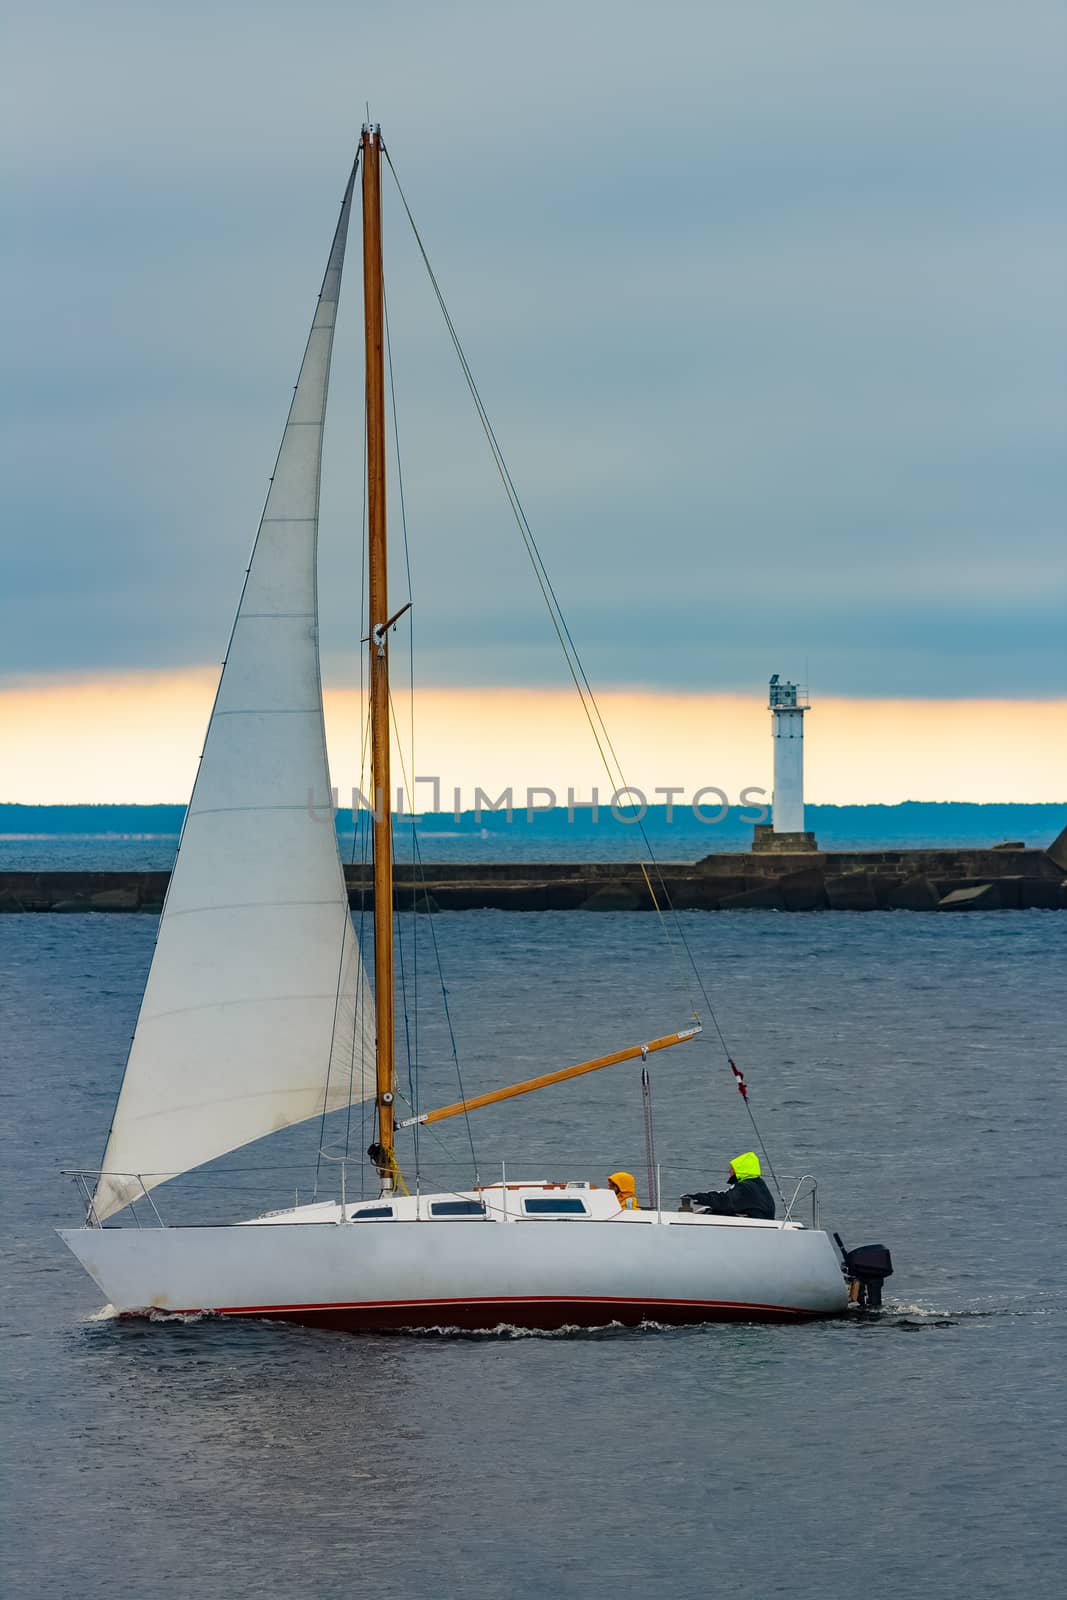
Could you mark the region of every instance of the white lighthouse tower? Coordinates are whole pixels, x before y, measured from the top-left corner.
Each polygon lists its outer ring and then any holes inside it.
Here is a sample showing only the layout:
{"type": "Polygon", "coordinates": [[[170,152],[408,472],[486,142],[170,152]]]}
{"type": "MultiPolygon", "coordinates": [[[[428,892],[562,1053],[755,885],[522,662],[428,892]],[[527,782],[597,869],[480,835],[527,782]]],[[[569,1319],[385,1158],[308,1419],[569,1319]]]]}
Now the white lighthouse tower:
{"type": "Polygon", "coordinates": [[[773,772],[772,821],[770,825],[756,825],[753,850],[783,852],[810,851],[817,849],[815,834],[806,832],[804,826],[803,759],[804,715],[810,707],[807,693],[792,683],[780,681],[779,674],[773,674],[769,687],[769,707],[772,717],[773,772]]]}

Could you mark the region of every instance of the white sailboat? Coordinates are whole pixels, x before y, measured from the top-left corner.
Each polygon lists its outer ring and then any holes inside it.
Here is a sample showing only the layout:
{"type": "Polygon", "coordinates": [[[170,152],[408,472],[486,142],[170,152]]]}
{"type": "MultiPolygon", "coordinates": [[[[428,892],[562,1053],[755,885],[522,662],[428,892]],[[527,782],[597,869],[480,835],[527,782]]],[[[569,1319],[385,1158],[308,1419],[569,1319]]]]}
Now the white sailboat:
{"type": "MultiPolygon", "coordinates": [[[[393,910],[388,665],[389,607],[386,586],[385,441],[379,129],[367,126],[352,170],[217,693],[114,1118],[84,1225],[60,1234],[118,1313],[208,1312],[356,1329],[528,1327],[824,1317],[845,1311],[849,1295],[839,1254],[827,1233],[789,1218],[773,1221],[621,1207],[613,1191],[584,1181],[506,1182],[445,1193],[405,1193],[395,1153],[393,910]],[[374,1031],[366,1025],[365,983],[334,829],[312,819],[308,795],[330,795],[318,652],[316,555],[322,439],[338,297],[356,178],[361,168],[367,403],[371,739],[374,794],[374,1031]],[[299,1205],[227,1226],[118,1226],[111,1220],[141,1199],[161,1183],[272,1133],[361,1100],[373,1101],[379,1197],[299,1205]]],[[[427,1123],[687,1041],[701,1030],[694,1027],[407,1120],[427,1123]]]]}

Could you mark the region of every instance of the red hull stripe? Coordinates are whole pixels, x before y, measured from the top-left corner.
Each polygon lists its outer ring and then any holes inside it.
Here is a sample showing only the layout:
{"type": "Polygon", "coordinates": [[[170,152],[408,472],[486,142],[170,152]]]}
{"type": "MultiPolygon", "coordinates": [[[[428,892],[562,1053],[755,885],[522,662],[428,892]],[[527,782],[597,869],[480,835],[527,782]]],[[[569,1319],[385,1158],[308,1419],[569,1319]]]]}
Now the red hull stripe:
{"type": "MultiPolygon", "coordinates": [[[[221,1307],[216,1309],[218,1314],[233,1316],[293,1315],[303,1313],[398,1311],[455,1307],[561,1307],[619,1309],[633,1311],[677,1310],[743,1312],[766,1315],[807,1317],[820,1314],[811,1309],[757,1303],[676,1299],[636,1299],[629,1297],[585,1296],[495,1296],[438,1298],[421,1300],[336,1302],[221,1307]]],[[[194,1316],[200,1308],[188,1308],[177,1313],[194,1316]]]]}

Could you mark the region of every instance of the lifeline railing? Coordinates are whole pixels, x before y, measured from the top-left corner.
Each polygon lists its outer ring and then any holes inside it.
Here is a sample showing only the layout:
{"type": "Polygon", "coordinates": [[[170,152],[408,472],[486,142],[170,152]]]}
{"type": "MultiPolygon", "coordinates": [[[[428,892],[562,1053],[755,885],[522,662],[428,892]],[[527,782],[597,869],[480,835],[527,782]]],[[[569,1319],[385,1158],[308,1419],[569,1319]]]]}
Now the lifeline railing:
{"type": "Polygon", "coordinates": [[[783,1226],[791,1220],[793,1211],[799,1199],[811,1197],[811,1225],[813,1229],[818,1229],[818,1205],[817,1198],[818,1184],[815,1176],[807,1172],[798,1179],[792,1196],[787,1205],[782,1221],[783,1226]],[[806,1194],[802,1194],[804,1183],[811,1183],[811,1188],[806,1194]]]}
{"type": "MultiPolygon", "coordinates": [[[[156,1219],[159,1228],[167,1227],[140,1173],[104,1173],[98,1169],[60,1169],[60,1176],[70,1176],[77,1181],[86,1203],[87,1225],[100,1228],[102,1224],[96,1213],[93,1196],[88,1180],[98,1181],[102,1176],[118,1177],[127,1180],[133,1179],[139,1184],[143,1195],[156,1219]]],[[[144,1227],[136,1208],[136,1199],[127,1202],[138,1228],[144,1227]]]]}
{"type": "MultiPolygon", "coordinates": [[[[137,1181],[142,1194],[127,1203],[137,1228],[145,1227],[137,1210],[138,1199],[146,1200],[158,1227],[164,1229],[167,1225],[164,1221],[142,1175],[138,1173],[103,1173],[98,1169],[60,1169],[61,1175],[71,1177],[79,1184],[86,1206],[87,1226],[102,1227],[93,1202],[93,1190],[90,1184],[104,1175],[137,1181]]],[[[812,1173],[804,1173],[797,1180],[779,1225],[783,1227],[790,1222],[800,1201],[811,1199],[811,1228],[819,1228],[818,1181],[812,1173]]],[[[660,1221],[666,1209],[661,1202],[664,1192],[663,1171],[658,1161],[649,1177],[650,1201],[648,1213],[660,1221]]],[[[332,1156],[323,1150],[324,1157],[340,1167],[340,1216],[345,1219],[347,1211],[347,1165],[356,1158],[344,1156],[332,1156]]],[[[508,1182],[506,1164],[501,1162],[501,1176],[502,1208],[486,1204],[486,1218],[492,1220],[490,1212],[500,1211],[504,1220],[508,1219],[508,1182]]],[[[440,1192],[458,1195],[472,1193],[484,1188],[494,1189],[496,1185],[475,1185],[473,1189],[461,1189],[445,1185],[440,1192]]],[[[421,1220],[420,1192],[416,1191],[416,1217],[421,1220]]]]}

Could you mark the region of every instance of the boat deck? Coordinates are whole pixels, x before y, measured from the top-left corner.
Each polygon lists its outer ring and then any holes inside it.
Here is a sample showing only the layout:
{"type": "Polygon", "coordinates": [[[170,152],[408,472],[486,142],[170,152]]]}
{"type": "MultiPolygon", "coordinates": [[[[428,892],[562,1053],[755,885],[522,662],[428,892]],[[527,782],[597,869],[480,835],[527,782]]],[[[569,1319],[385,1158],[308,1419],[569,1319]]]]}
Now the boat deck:
{"type": "Polygon", "coordinates": [[[659,1209],[623,1209],[612,1190],[583,1181],[559,1182],[538,1180],[484,1185],[470,1190],[409,1195],[394,1193],[342,1205],[334,1200],[272,1211],[243,1222],[243,1226],[406,1221],[496,1222],[585,1221],[615,1222],[630,1226],[650,1225],[732,1227],[778,1230],[802,1230],[803,1224],[793,1220],[768,1220],[659,1209]]]}

